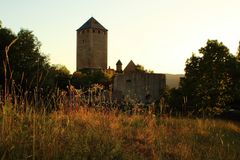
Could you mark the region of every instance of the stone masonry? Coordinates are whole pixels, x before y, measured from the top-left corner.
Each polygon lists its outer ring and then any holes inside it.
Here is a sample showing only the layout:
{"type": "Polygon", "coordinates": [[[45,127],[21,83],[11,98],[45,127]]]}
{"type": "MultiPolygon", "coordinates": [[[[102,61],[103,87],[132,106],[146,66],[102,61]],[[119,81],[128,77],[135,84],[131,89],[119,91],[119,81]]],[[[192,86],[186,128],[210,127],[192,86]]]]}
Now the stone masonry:
{"type": "Polygon", "coordinates": [[[166,78],[165,74],[157,74],[151,73],[137,72],[135,68],[134,67],[135,64],[131,60],[124,70],[124,72],[120,74],[116,74],[114,78],[113,87],[113,94],[115,99],[123,99],[127,97],[128,97],[137,101],[140,101],[145,103],[152,102],[159,100],[161,95],[163,92],[166,86],[166,78]]]}
{"type": "MultiPolygon", "coordinates": [[[[119,100],[128,97],[132,99],[146,103],[157,101],[160,97],[164,90],[166,86],[166,78],[165,74],[157,74],[141,72],[137,71],[136,67],[133,61],[130,61],[123,71],[122,68],[122,64],[120,60],[116,63],[116,71],[114,71],[115,73],[113,81],[113,98],[119,100]]],[[[107,69],[107,35],[108,30],[106,29],[98,22],[92,17],[88,21],[81,26],[77,31],[77,71],[84,69],[98,70],[99,69],[103,70],[107,73],[111,71],[112,73],[112,69],[107,69]]]]}
{"type": "Polygon", "coordinates": [[[92,17],[87,21],[87,22],[80,27],[77,31],[77,71],[84,68],[90,68],[95,69],[93,68],[102,69],[107,69],[107,29],[106,29],[98,22],[92,17]]]}

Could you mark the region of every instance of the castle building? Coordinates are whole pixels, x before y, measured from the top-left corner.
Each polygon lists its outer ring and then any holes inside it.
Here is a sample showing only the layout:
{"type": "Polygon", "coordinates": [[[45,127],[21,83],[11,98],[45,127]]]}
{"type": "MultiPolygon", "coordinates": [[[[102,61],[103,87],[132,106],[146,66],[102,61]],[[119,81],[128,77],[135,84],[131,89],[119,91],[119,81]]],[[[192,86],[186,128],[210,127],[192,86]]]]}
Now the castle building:
{"type": "Polygon", "coordinates": [[[123,72],[122,69],[122,63],[119,59],[116,64],[116,73],[122,73],[123,72]]]}
{"type": "MultiPolygon", "coordinates": [[[[145,103],[154,102],[160,99],[161,94],[163,94],[164,90],[166,87],[166,75],[164,74],[146,73],[137,71],[136,66],[132,60],[131,60],[125,68],[122,73],[117,73],[114,78],[113,83],[113,93],[114,99],[123,99],[127,97],[140,101],[145,103]]],[[[119,70],[119,64],[123,65],[122,64],[120,60],[119,60],[116,65],[117,70],[119,70]]]]}
{"type": "Polygon", "coordinates": [[[77,30],[77,42],[76,69],[77,71],[85,68],[94,69],[107,69],[107,34],[108,30],[102,26],[99,22],[92,17],[78,29],[77,30]]]}
{"type": "Polygon", "coordinates": [[[151,102],[155,101],[159,99],[161,94],[166,86],[166,79],[165,74],[157,74],[141,72],[137,72],[136,66],[133,61],[130,61],[123,71],[122,66],[122,62],[119,60],[116,64],[116,72],[112,69],[107,69],[107,35],[108,30],[101,25],[98,21],[91,17],[88,21],[81,26],[77,31],[77,65],[76,67],[77,71],[84,69],[89,69],[93,71],[100,69],[105,71],[107,73],[114,75],[113,84],[113,98],[117,99],[121,99],[126,97],[135,98],[140,101],[145,102],[151,102]]]}

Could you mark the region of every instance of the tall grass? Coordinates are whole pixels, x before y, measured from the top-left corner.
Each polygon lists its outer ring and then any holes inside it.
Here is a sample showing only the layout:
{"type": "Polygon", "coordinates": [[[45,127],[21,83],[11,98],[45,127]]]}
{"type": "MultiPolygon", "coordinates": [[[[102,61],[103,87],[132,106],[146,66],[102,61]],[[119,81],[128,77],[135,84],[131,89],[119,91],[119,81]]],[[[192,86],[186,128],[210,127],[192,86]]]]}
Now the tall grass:
{"type": "Polygon", "coordinates": [[[240,126],[231,122],[218,120],[200,119],[161,117],[155,117],[151,111],[143,110],[139,109],[138,104],[129,102],[125,109],[132,107],[130,112],[123,112],[117,109],[111,109],[117,104],[111,103],[111,96],[108,101],[107,94],[103,92],[101,86],[96,86],[91,90],[86,93],[82,92],[76,92],[70,87],[68,93],[56,90],[54,94],[46,98],[42,98],[39,87],[31,93],[18,91],[19,93],[15,94],[16,87],[11,78],[11,68],[8,69],[10,73],[10,79],[6,79],[7,75],[8,57],[9,46],[6,50],[6,56],[4,69],[5,81],[2,102],[0,98],[1,109],[0,116],[0,160],[9,159],[75,159],[154,159],[187,159],[185,160],[194,159],[230,160],[239,159],[240,155],[240,126]],[[48,101],[56,106],[56,110],[47,111],[48,101]],[[29,94],[33,94],[31,99],[29,99],[29,94]]]}
{"type": "Polygon", "coordinates": [[[197,119],[169,118],[157,118],[152,115],[127,115],[116,110],[105,112],[87,108],[80,108],[79,110],[66,112],[62,110],[50,113],[42,112],[36,112],[29,110],[25,112],[21,112],[8,108],[5,112],[0,114],[0,126],[1,130],[0,143],[0,158],[3,159],[187,159],[214,159],[218,160],[235,159],[239,159],[240,155],[240,127],[236,124],[219,120],[197,119]]]}

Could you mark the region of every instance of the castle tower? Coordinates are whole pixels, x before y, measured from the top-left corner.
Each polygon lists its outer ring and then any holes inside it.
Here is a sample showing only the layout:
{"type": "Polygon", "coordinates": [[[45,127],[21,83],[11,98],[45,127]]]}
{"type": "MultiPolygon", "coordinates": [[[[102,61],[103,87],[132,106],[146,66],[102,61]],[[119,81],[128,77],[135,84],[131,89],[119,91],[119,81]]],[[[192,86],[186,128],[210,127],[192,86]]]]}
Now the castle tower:
{"type": "Polygon", "coordinates": [[[122,71],[122,63],[119,59],[116,64],[116,72],[121,73],[122,71]]]}
{"type": "Polygon", "coordinates": [[[77,65],[76,69],[79,70],[85,68],[93,68],[107,69],[107,32],[108,30],[103,27],[99,22],[92,17],[90,19],[77,30],[77,65]]]}

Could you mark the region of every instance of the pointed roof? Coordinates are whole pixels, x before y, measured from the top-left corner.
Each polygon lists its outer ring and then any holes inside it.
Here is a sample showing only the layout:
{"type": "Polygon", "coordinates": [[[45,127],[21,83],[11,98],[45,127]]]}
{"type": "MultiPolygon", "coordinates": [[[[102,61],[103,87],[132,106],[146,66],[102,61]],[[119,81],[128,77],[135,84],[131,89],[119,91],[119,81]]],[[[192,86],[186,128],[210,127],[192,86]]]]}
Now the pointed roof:
{"type": "Polygon", "coordinates": [[[89,28],[94,29],[99,29],[105,31],[107,31],[107,29],[102,26],[97,20],[92,17],[88,20],[88,21],[83,24],[77,31],[87,29],[91,29],[89,28]]]}
{"type": "Polygon", "coordinates": [[[131,60],[125,68],[124,71],[124,73],[131,73],[136,71],[136,66],[132,60],[131,60]]]}
{"type": "Polygon", "coordinates": [[[122,65],[122,63],[119,59],[116,64],[117,65],[122,65]]]}

